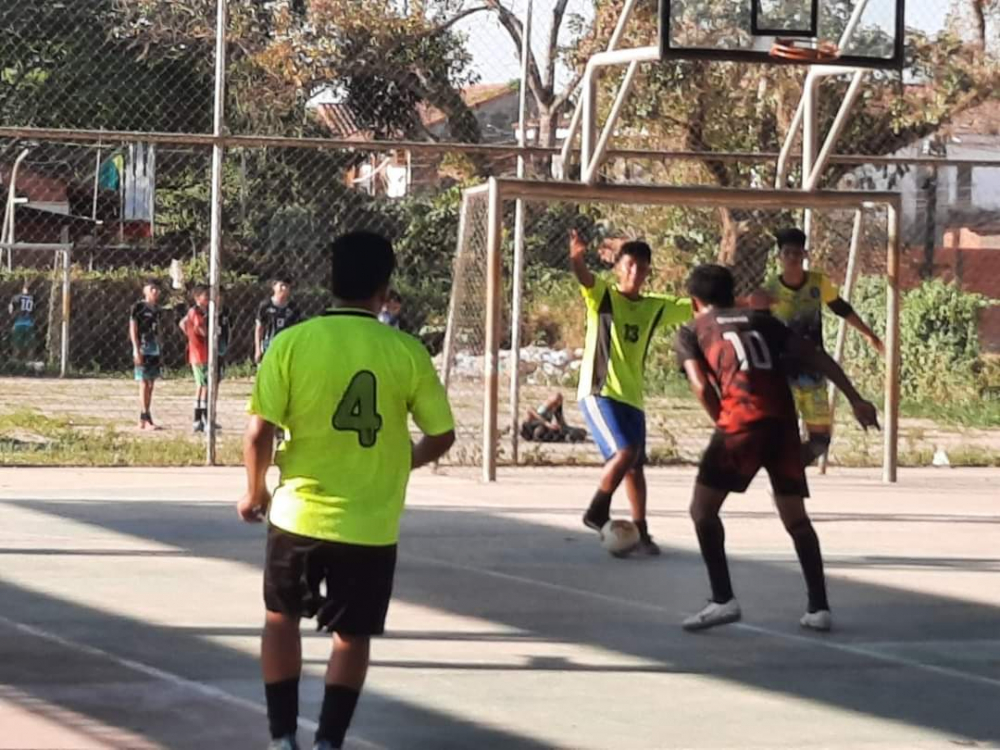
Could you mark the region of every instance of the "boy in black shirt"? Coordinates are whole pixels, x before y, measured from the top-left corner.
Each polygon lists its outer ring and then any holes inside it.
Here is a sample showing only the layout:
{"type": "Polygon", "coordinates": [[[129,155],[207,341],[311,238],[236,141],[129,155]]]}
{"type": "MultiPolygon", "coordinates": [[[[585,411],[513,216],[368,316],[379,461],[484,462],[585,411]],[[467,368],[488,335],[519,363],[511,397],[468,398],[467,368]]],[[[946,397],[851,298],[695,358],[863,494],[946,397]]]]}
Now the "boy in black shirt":
{"type": "Polygon", "coordinates": [[[259,363],[271,342],[277,334],[301,321],[302,317],[295,303],[290,299],[292,282],[288,276],[283,275],[275,278],[272,283],[272,296],[259,305],[256,318],[255,333],[255,363],[259,363]]]}
{"type": "Polygon", "coordinates": [[[131,309],[129,328],[129,335],[132,346],[135,380],[140,383],[140,408],[139,429],[157,429],[152,419],[150,408],[155,381],[160,377],[161,362],[160,318],[161,310],[159,306],[160,289],[156,280],[147,280],[143,287],[143,300],[135,303],[131,309]]]}

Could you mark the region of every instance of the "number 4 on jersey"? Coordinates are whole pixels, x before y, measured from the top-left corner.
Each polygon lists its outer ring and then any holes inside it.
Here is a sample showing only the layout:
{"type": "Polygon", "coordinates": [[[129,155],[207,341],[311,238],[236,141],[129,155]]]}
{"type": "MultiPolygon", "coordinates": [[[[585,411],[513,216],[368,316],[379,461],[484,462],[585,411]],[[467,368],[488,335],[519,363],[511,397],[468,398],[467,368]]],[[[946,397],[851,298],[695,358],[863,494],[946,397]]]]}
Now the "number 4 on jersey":
{"type": "Polygon", "coordinates": [[[359,445],[365,448],[371,448],[376,444],[377,434],[381,428],[383,421],[377,410],[377,379],[371,371],[360,371],[352,379],[333,416],[332,425],[337,431],[351,431],[357,433],[359,445]]]}

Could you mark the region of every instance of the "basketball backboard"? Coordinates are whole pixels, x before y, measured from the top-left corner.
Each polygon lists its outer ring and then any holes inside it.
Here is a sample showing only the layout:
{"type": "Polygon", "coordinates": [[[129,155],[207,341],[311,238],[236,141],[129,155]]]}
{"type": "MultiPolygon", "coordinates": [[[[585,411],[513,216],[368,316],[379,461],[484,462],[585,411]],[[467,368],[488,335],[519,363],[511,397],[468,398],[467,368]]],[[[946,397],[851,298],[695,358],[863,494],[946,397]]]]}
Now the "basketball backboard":
{"type": "Polygon", "coordinates": [[[695,59],[746,62],[807,64],[819,62],[825,64],[864,68],[901,69],[904,61],[904,0],[660,0],[660,38],[661,54],[664,59],[695,59]],[[775,44],[782,40],[792,45],[822,45],[828,52],[819,60],[797,55],[777,58],[775,44]]]}

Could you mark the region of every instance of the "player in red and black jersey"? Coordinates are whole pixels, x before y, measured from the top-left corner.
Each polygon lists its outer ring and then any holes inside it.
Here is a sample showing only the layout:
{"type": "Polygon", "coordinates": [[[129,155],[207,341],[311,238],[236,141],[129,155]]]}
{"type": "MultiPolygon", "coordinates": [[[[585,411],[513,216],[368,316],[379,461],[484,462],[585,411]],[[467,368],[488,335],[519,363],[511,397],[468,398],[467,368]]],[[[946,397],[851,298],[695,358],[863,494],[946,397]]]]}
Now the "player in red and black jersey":
{"type": "Polygon", "coordinates": [[[823,374],[845,394],[861,427],[878,426],[875,406],[861,398],[840,367],[829,356],[769,314],[735,307],[733,276],[727,268],[706,264],[694,270],[686,283],[696,311],[696,320],[678,332],[676,351],[692,390],[717,426],[701,461],[690,510],[711,583],[712,599],[703,610],[683,621],[686,630],[699,630],[739,620],[742,614],[732,590],[724,546],[724,528],[718,513],[729,492],[744,492],[761,467],[768,470],[780,518],[793,540],[808,588],[808,611],[800,621],[802,627],[829,631],[832,621],[827,600],[820,545],[803,503],[809,494],[802,457],[795,407],[785,368],[789,360],[823,374]]]}

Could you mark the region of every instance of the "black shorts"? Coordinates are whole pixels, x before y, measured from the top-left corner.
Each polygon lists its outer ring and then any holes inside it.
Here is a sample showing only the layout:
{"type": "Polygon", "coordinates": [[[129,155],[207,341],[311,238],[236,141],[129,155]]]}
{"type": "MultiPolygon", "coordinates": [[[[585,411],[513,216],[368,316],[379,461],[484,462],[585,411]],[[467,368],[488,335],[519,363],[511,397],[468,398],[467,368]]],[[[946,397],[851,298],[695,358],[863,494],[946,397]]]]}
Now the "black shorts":
{"type": "Polygon", "coordinates": [[[802,456],[801,443],[797,423],[791,420],[768,419],[753,424],[743,431],[732,433],[715,431],[701,459],[697,482],[719,490],[741,493],[745,491],[759,470],[763,468],[767,471],[775,494],[808,497],[809,493],[802,456]]]}
{"type": "Polygon", "coordinates": [[[264,582],[264,599],[267,610],[298,617],[316,617],[318,629],[345,635],[368,636],[382,634],[392,590],[396,559],[396,545],[382,546],[366,546],[327,541],[291,533],[269,524],[264,582]]]}

